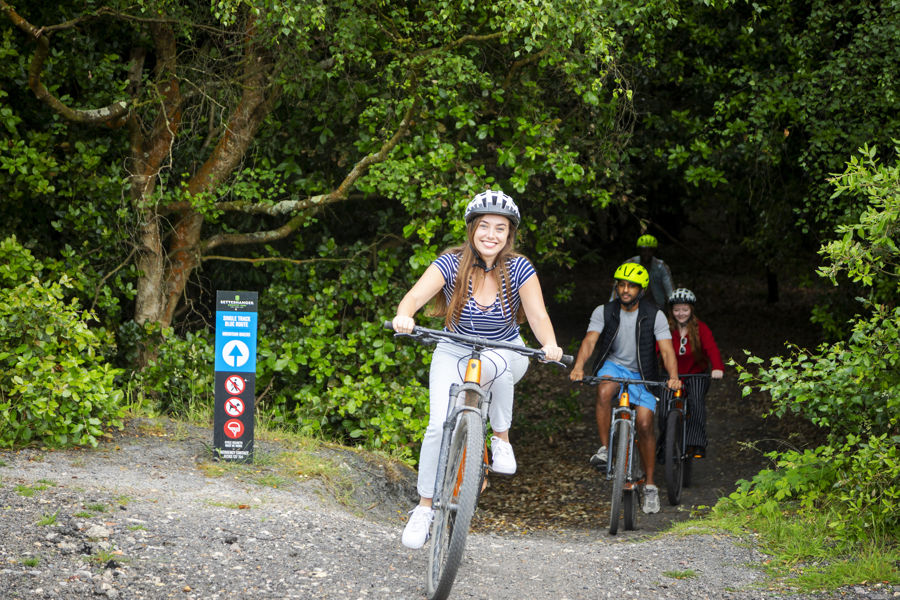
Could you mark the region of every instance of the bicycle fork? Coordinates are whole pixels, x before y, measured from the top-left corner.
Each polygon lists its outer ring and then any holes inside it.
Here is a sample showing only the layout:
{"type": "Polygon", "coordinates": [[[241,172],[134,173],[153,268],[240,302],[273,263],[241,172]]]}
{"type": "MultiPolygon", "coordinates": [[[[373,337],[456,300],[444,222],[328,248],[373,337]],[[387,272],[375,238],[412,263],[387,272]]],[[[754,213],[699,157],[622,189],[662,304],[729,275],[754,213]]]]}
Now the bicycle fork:
{"type": "MultiPolygon", "coordinates": [[[[634,482],[632,476],[634,453],[634,419],[635,411],[631,408],[629,392],[625,391],[620,394],[618,406],[614,408],[611,421],[608,450],[608,455],[611,459],[615,457],[617,427],[620,422],[624,422],[627,426],[629,442],[626,446],[626,463],[625,467],[626,479],[623,490],[630,491],[641,482],[634,482]]],[[[608,459],[606,477],[609,481],[613,478],[614,460],[608,459]]]]}

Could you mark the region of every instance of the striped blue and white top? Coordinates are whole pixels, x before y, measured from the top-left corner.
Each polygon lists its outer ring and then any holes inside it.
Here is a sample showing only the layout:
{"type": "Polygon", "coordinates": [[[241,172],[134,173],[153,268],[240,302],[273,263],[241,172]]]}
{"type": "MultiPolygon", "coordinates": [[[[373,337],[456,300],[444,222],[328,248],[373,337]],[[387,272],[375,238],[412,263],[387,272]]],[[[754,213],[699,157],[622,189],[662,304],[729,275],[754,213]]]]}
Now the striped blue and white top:
{"type": "MultiPolygon", "coordinates": [[[[455,332],[500,341],[512,341],[519,338],[519,325],[514,318],[521,304],[519,291],[522,285],[537,272],[527,258],[519,256],[508,259],[507,263],[512,289],[507,291],[512,314],[508,310],[505,303],[501,306],[501,297],[500,293],[489,307],[478,305],[472,296],[471,281],[469,285],[469,296],[461,312],[459,323],[455,327],[455,332]]],[[[460,255],[453,253],[440,255],[433,263],[442,272],[445,282],[442,290],[448,303],[452,296],[459,267],[460,255]]]]}

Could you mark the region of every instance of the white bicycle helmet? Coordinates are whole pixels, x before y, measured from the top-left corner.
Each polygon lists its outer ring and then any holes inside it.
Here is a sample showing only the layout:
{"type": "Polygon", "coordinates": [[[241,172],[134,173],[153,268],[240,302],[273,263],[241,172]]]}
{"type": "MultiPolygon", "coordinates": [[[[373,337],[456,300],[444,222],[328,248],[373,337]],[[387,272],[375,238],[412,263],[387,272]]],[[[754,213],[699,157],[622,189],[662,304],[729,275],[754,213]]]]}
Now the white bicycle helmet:
{"type": "Polygon", "coordinates": [[[670,305],[679,304],[686,304],[695,305],[696,301],[696,296],[692,291],[686,288],[677,288],[668,296],[668,302],[670,305]]]}
{"type": "Polygon", "coordinates": [[[465,220],[468,225],[475,218],[480,215],[489,214],[495,214],[507,217],[512,223],[513,227],[518,227],[520,220],[520,213],[518,208],[512,198],[503,192],[498,190],[487,190],[476,195],[468,204],[465,210],[465,220]]]}

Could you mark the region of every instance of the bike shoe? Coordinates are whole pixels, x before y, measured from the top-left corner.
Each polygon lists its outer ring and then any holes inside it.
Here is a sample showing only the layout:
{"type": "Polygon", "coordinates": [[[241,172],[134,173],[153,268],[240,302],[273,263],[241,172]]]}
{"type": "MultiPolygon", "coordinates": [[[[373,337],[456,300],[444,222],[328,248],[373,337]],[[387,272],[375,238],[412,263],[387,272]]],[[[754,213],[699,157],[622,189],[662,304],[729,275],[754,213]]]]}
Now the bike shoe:
{"type": "Polygon", "coordinates": [[[409,512],[410,515],[402,535],[402,544],[408,548],[415,549],[422,548],[430,535],[430,528],[434,515],[434,511],[430,507],[419,505],[409,512]]]}
{"type": "Polygon", "coordinates": [[[660,508],[658,489],[655,485],[646,485],[644,488],[643,512],[649,514],[659,512],[660,508]]]}
{"type": "Polygon", "coordinates": [[[598,468],[606,467],[608,459],[608,450],[606,446],[601,446],[598,450],[590,459],[590,464],[598,468]]]}
{"type": "Polygon", "coordinates": [[[492,460],[491,469],[494,473],[505,475],[514,475],[517,469],[517,465],[511,444],[503,440],[496,436],[492,436],[491,441],[492,460]]]}

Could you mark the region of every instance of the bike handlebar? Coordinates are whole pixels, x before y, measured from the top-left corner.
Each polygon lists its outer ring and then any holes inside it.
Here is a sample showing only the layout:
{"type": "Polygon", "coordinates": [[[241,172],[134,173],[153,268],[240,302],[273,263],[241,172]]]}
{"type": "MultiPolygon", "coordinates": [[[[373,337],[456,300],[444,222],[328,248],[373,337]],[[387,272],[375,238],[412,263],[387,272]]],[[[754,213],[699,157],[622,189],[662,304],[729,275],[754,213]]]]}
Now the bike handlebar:
{"type": "Polygon", "coordinates": [[[629,385],[634,385],[665,386],[667,382],[665,381],[659,381],[605,376],[600,377],[594,376],[584,376],[579,382],[592,385],[607,381],[629,385]]]}
{"type": "MultiPolygon", "coordinates": [[[[431,329],[414,325],[412,333],[394,333],[397,335],[411,337],[423,343],[436,343],[442,339],[455,341],[482,351],[490,348],[511,350],[523,355],[537,358],[543,362],[557,364],[570,367],[574,360],[571,355],[563,355],[560,361],[547,360],[542,350],[502,341],[492,340],[485,338],[441,330],[431,329]]],[[[383,321],[383,328],[394,332],[392,321],[383,321]]]]}

